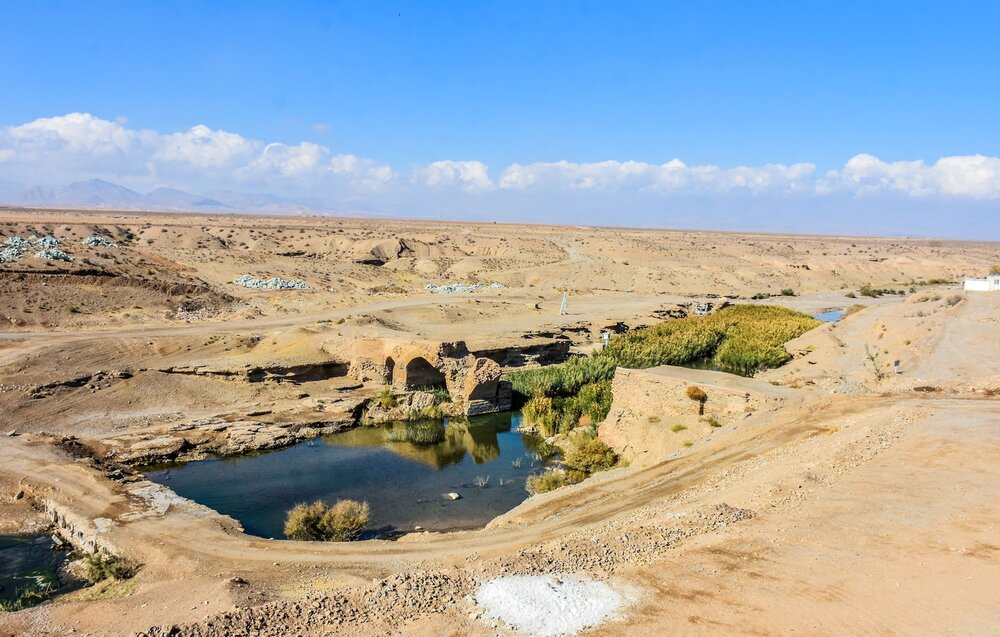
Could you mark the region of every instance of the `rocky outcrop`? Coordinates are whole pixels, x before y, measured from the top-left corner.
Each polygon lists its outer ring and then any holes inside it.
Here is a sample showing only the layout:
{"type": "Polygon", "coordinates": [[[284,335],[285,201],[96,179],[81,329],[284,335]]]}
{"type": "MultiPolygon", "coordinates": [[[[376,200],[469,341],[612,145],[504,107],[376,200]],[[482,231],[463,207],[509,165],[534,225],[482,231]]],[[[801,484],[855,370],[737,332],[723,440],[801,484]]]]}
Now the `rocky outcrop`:
{"type": "Polygon", "coordinates": [[[617,369],[612,386],[613,402],[607,417],[599,426],[599,437],[631,463],[642,465],[654,464],[701,438],[711,435],[714,430],[737,426],[755,411],[777,409],[794,390],[773,386],[766,382],[719,372],[665,366],[645,370],[617,369]],[[695,386],[705,394],[705,401],[692,400],[688,390],[695,386]]]}

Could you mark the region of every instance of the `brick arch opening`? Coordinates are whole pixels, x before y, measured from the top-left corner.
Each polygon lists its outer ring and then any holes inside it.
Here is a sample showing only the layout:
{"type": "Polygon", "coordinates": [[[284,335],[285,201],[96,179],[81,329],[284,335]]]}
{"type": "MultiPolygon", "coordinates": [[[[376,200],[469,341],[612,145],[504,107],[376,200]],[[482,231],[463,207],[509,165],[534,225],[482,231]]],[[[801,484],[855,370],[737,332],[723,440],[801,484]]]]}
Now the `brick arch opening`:
{"type": "Polygon", "coordinates": [[[446,388],[446,380],[444,375],[426,359],[422,357],[415,357],[406,364],[405,371],[405,385],[407,389],[414,390],[428,388],[446,388]]]}
{"type": "Polygon", "coordinates": [[[388,385],[394,384],[395,380],[395,360],[391,357],[386,357],[384,365],[385,369],[384,383],[388,385]]]}

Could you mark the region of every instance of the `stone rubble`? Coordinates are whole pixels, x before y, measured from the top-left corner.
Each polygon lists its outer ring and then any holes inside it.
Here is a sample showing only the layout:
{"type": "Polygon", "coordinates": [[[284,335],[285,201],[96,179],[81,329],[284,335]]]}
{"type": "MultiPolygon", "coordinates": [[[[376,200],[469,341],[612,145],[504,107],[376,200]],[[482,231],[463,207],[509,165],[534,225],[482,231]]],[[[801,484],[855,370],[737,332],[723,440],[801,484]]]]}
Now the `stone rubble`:
{"type": "Polygon", "coordinates": [[[81,240],[81,243],[90,246],[108,248],[117,248],[120,246],[105,237],[97,235],[92,235],[81,240]]]}
{"type": "Polygon", "coordinates": [[[17,236],[8,237],[4,242],[4,249],[0,251],[0,263],[7,263],[16,261],[22,257],[24,253],[34,248],[42,248],[34,255],[37,258],[70,262],[74,259],[63,250],[57,249],[62,240],[50,235],[41,237],[31,235],[27,240],[17,236]]]}
{"type": "Polygon", "coordinates": [[[306,290],[311,289],[305,282],[296,279],[288,280],[277,277],[266,279],[262,279],[248,275],[243,275],[234,280],[234,284],[247,288],[254,289],[266,289],[283,290],[287,289],[306,290]]]}
{"type": "Polygon", "coordinates": [[[471,284],[456,283],[441,285],[428,284],[425,289],[433,293],[465,293],[472,292],[476,290],[488,288],[493,289],[501,289],[505,286],[497,281],[488,285],[479,283],[471,284]]]}
{"type": "Polygon", "coordinates": [[[0,263],[8,263],[16,261],[21,258],[22,252],[15,247],[6,247],[0,250],[0,263]]]}
{"type": "Polygon", "coordinates": [[[73,262],[73,257],[66,252],[57,248],[45,248],[34,255],[36,258],[55,261],[73,262]]]}

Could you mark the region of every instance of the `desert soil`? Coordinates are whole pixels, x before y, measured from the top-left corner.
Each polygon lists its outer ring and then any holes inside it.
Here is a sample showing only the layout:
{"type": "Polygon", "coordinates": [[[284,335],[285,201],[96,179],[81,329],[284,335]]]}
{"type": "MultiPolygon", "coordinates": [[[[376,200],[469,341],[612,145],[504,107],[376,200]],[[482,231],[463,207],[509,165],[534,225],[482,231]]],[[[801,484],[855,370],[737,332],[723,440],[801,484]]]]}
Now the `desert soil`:
{"type": "MultiPolygon", "coordinates": [[[[708,634],[923,634],[986,635],[1000,630],[1000,294],[963,293],[957,285],[913,285],[914,281],[980,274],[1000,259],[998,244],[919,240],[761,235],[347,219],[13,210],[0,214],[0,237],[52,234],[65,238],[73,263],[51,263],[30,257],[0,265],[0,434],[0,479],[0,531],[17,532],[46,523],[39,510],[48,501],[102,543],[143,563],[135,579],[105,588],[84,589],[29,610],[0,615],[0,635],[377,635],[509,635],[511,630],[484,616],[473,600],[478,584],[500,575],[571,574],[607,582],[630,601],[617,617],[583,632],[588,635],[708,634]],[[714,372],[699,372],[736,391],[780,384],[780,404],[691,437],[691,445],[643,448],[647,460],[529,500],[481,530],[342,544],[267,540],[246,536],[235,521],[142,481],[121,480],[112,467],[93,461],[129,440],[149,445],[197,420],[267,432],[310,419],[349,419],[353,399],[376,389],[326,377],[302,383],[252,383],[203,371],[323,365],[359,338],[465,341],[474,352],[562,340],[586,350],[606,327],[650,325],[695,302],[747,302],[755,295],[791,287],[798,295],[765,300],[810,312],[862,304],[865,308],[787,344],[794,361],[745,381],[714,372]],[[311,290],[251,290],[231,284],[240,275],[302,279],[311,290]],[[432,294],[426,284],[495,282],[504,286],[454,294],[432,294]],[[870,299],[844,296],[866,284],[915,292],[870,299]],[[92,234],[106,234],[122,247],[90,249],[78,241],[92,234]],[[557,314],[563,289],[570,290],[570,314],[557,314]]],[[[657,369],[648,378],[684,378],[690,370],[657,369]]]]}

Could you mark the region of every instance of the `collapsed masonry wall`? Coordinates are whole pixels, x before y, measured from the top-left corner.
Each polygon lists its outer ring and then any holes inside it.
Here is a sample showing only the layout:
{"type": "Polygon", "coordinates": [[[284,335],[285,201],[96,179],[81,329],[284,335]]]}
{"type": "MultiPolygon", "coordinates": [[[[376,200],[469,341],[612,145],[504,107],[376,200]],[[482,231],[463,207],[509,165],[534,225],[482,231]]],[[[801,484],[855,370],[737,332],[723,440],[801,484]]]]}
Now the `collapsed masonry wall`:
{"type": "Polygon", "coordinates": [[[510,410],[512,393],[509,384],[502,380],[502,367],[493,360],[471,354],[463,341],[445,342],[378,338],[356,342],[352,346],[353,352],[348,373],[351,377],[364,382],[376,382],[388,385],[399,391],[416,391],[442,387],[447,390],[453,401],[464,405],[466,415],[477,415],[510,410]]]}
{"type": "Polygon", "coordinates": [[[102,551],[116,553],[115,547],[109,543],[106,537],[102,537],[101,523],[104,519],[91,520],[51,500],[45,499],[42,504],[57,536],[79,550],[92,554],[102,551]]]}

